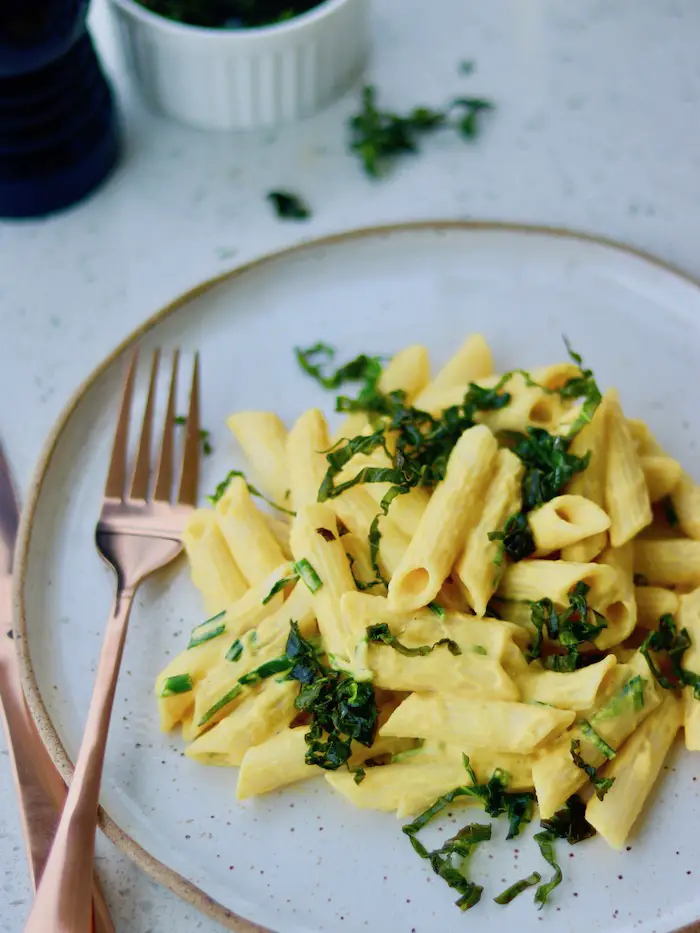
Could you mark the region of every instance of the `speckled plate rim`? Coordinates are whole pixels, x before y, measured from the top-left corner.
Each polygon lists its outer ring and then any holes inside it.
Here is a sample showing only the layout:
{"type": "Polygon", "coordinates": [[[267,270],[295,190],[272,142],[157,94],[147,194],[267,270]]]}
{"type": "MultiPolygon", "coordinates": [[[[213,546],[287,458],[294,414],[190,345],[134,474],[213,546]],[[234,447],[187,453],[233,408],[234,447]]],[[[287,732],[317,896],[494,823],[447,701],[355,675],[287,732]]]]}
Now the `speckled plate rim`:
{"type": "MultiPolygon", "coordinates": [[[[283,258],[354,240],[410,232],[468,231],[507,232],[567,239],[600,246],[608,250],[637,258],[682,280],[700,290],[700,281],[678,267],[646,251],[604,236],[553,226],[498,221],[453,219],[404,222],[360,228],[305,240],[291,246],[265,254],[194,286],[164,306],[128,335],[92,372],[75,391],[59,415],[43,447],[32,477],[27,501],[22,513],[16,550],[13,589],[13,603],[16,638],[23,685],[30,710],[47,749],[63,778],[69,783],[73,770],[73,765],[46,709],[33,668],[26,635],[26,608],[24,595],[33,523],[39,499],[58,441],[78,404],[97,379],[126,351],[136,344],[141,337],[177,310],[219,285],[283,258]]],[[[205,914],[236,933],[275,933],[238,915],[211,897],[186,878],[154,857],[126,833],[101,807],[98,824],[106,836],[147,874],[205,914]]],[[[673,933],[700,933],[700,920],[676,929],[673,933]]]]}

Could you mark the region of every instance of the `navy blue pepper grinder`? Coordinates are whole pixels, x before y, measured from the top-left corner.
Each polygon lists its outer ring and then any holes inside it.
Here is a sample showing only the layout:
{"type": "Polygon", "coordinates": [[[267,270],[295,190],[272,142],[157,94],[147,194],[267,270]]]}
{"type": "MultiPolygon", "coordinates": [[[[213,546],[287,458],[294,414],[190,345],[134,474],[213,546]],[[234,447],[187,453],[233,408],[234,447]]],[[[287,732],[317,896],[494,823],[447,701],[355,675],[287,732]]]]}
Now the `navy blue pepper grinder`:
{"type": "Polygon", "coordinates": [[[89,0],[0,0],[0,217],[28,217],[45,215],[75,203],[95,188],[115,165],[119,151],[118,129],[112,93],[99,64],[85,21],[89,0]]]}

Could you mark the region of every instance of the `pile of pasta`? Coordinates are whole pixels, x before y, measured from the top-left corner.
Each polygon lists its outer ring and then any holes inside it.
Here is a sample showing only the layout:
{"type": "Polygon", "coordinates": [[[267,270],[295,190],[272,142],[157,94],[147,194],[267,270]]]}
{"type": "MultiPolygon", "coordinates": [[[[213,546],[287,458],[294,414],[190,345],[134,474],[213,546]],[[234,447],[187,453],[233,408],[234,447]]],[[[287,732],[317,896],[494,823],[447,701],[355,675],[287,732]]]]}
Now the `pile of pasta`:
{"type": "MultiPolygon", "coordinates": [[[[202,763],[238,767],[237,795],[240,800],[320,775],[353,805],[414,816],[465,779],[463,753],[483,783],[499,768],[508,775],[508,791],[534,791],[541,818],[550,818],[577,791],[587,796],[586,819],[613,847],[622,847],[681,727],[688,749],[700,750],[700,702],[691,690],[664,689],[638,648],[643,636],[668,614],[690,635],[683,668],[700,672],[700,488],[658,444],[644,422],[625,418],[616,391],[610,390],[572,442],[571,452],[591,459],[560,494],[528,514],[535,552],[520,561],[509,561],[494,533],[521,509],[523,463],[498,437],[534,426],[564,436],[581,412],[581,404],[554,391],[582,373],[576,363],[565,362],[509,377],[509,405],[479,414],[451,451],[444,479],[431,489],[418,485],[396,498],[380,521],[379,579],[372,566],[369,535],[388,483],[361,482],[319,503],[332,443],[372,432],[368,414],[354,411],[332,436],[321,410],[304,411],[289,431],[275,413],[246,411],[232,415],[227,423],[248,458],[254,488],[288,511],[272,515],[241,475],[233,476],[215,505],[194,511],[184,536],[192,577],[212,618],[194,630],[189,647],[168,664],[155,685],[163,730],[181,725],[189,757],[202,763]],[[284,654],[292,620],[331,665],[373,685],[379,712],[377,735],[371,747],[354,744],[349,769],[325,770],[305,762],[307,724],[299,723],[298,683],[284,676],[249,676],[284,654]],[[536,634],[531,617],[532,604],[545,599],[562,612],[578,584],[585,584],[588,603],[607,623],[590,645],[598,660],[565,673],[527,655],[536,634]],[[450,641],[422,654],[403,653],[367,637],[367,629],[382,624],[407,649],[450,641]],[[570,751],[576,740],[590,770],[609,780],[607,793],[598,796],[570,751]],[[309,586],[299,565],[312,569],[315,585],[309,586]]],[[[394,356],[383,368],[378,385],[385,394],[401,390],[408,403],[435,416],[461,401],[470,384],[492,388],[500,383],[485,339],[473,334],[432,379],[426,348],[413,345],[394,356]]],[[[350,458],[335,482],[349,480],[366,467],[387,467],[390,452],[382,448],[350,458]]]]}

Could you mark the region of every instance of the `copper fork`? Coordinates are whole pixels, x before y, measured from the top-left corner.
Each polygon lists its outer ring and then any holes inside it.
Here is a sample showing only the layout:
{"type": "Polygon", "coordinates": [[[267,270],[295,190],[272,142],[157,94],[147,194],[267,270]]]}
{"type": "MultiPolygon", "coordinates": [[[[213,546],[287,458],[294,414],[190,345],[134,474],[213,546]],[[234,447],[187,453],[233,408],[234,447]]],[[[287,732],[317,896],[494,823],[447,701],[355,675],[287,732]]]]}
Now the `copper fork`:
{"type": "Polygon", "coordinates": [[[127,489],[127,453],[130,413],[136,372],[137,354],[132,357],[126,375],[101,514],[97,525],[96,542],[99,553],[116,572],[116,594],[99,661],[86,727],[65,806],[24,933],[90,933],[92,868],[100,786],[109,725],[132,601],[138,585],[151,573],[171,562],[182,550],[182,531],[186,518],[196,502],[200,446],[198,360],[195,356],[180,473],[174,500],[172,495],[176,390],[178,352],[174,354],[165,421],[155,471],[151,467],[151,445],[156,386],[160,359],[156,350],[151,367],[149,387],[134,469],[127,489]]]}

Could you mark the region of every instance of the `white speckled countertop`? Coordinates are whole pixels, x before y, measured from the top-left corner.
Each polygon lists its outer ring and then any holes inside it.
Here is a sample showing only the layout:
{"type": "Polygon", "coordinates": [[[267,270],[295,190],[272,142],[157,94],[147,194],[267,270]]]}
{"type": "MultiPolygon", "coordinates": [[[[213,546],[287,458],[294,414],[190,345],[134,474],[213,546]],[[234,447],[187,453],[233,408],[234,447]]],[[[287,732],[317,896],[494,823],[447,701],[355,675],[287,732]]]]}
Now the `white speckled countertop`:
{"type": "MultiPolygon", "coordinates": [[[[436,104],[464,90],[493,97],[499,106],[477,143],[469,147],[450,134],[427,141],[423,155],[406,159],[389,179],[371,184],[346,152],[344,122],[354,105],[352,96],[300,126],[248,136],[206,135],[172,125],[147,113],[128,87],[102,0],[93,9],[94,32],[120,96],[126,140],[124,160],[115,176],[89,202],[46,222],[0,224],[0,431],[24,494],[44,437],[71,392],[108,351],[144,317],[188,287],[254,255],[306,238],[349,227],[407,219],[457,217],[508,219],[573,227],[614,237],[649,250],[700,277],[700,60],[697,53],[700,7],[694,0],[582,0],[573,5],[554,0],[374,0],[375,55],[370,74],[388,105],[436,104]],[[263,195],[276,186],[303,192],[315,211],[306,225],[275,220],[263,195]],[[475,75],[459,77],[456,64],[467,58],[477,62],[475,75]]],[[[98,858],[118,931],[131,933],[213,931],[219,928],[143,876],[102,839],[98,858]]],[[[20,931],[30,895],[3,740],[0,736],[0,931],[20,931]]]]}

